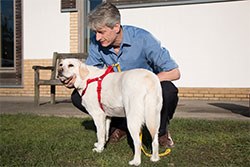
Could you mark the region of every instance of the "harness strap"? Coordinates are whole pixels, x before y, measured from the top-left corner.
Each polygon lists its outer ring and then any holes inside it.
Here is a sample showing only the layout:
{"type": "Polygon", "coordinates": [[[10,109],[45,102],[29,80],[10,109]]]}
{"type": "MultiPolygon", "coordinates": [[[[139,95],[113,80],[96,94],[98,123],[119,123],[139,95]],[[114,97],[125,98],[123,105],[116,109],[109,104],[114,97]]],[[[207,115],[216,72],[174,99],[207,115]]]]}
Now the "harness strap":
{"type": "Polygon", "coordinates": [[[89,79],[87,80],[85,89],[82,91],[82,95],[81,95],[82,97],[85,93],[87,89],[89,84],[93,82],[97,81],[97,89],[98,101],[101,109],[104,111],[103,106],[101,102],[101,93],[102,85],[102,81],[106,75],[107,75],[112,72],[114,72],[113,69],[112,65],[111,67],[110,65],[106,70],[104,74],[99,77],[93,78],[94,79],[89,79]]]}
{"type": "Polygon", "coordinates": [[[118,72],[121,72],[121,68],[119,62],[118,63],[111,65],[114,67],[116,67],[118,72]]]}

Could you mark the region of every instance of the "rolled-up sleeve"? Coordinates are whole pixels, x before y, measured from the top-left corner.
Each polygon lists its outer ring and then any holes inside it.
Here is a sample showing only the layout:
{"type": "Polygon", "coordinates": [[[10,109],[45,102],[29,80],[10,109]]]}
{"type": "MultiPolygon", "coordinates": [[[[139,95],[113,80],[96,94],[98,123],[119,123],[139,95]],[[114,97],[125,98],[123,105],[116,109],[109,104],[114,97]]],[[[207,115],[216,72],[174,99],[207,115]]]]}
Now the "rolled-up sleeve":
{"type": "Polygon", "coordinates": [[[144,39],[145,54],[148,61],[151,67],[155,73],[158,73],[164,71],[169,71],[173,69],[178,68],[178,64],[172,59],[169,52],[166,48],[162,47],[160,42],[150,34],[147,34],[144,39]]]}

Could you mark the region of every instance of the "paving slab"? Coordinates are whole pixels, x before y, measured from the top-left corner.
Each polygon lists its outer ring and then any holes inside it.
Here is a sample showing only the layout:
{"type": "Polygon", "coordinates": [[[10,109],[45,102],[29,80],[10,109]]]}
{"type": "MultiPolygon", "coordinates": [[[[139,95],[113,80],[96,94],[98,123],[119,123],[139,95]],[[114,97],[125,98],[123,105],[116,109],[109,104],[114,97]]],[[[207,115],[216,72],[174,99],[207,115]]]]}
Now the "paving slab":
{"type": "Polygon", "coordinates": [[[201,100],[180,100],[177,109],[175,116],[175,117],[186,118],[208,119],[212,120],[221,119],[229,119],[242,120],[246,120],[250,121],[250,116],[249,101],[221,101],[201,100]]]}
{"type": "MultiPolygon", "coordinates": [[[[177,118],[184,118],[203,119],[216,120],[220,119],[241,120],[245,120],[250,121],[250,116],[249,101],[222,101],[200,100],[194,100],[180,99],[174,117],[177,118]]],[[[75,108],[71,102],[70,98],[57,98],[56,104],[49,104],[49,97],[41,97],[41,106],[35,106],[33,101],[33,97],[20,97],[0,96],[0,114],[16,114],[20,113],[25,114],[35,114],[45,116],[75,117],[88,117],[88,115],[75,108]]]]}

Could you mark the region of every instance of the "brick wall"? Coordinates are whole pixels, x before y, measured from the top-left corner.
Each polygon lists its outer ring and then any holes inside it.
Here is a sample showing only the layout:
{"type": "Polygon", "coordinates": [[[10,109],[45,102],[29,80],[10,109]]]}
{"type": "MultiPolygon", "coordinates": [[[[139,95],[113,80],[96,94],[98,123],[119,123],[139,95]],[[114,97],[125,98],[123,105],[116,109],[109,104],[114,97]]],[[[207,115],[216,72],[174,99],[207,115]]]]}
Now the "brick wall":
{"type": "Polygon", "coordinates": [[[74,12],[70,13],[70,52],[73,53],[77,53],[78,51],[78,14],[77,12],[74,12]]]}
{"type": "Polygon", "coordinates": [[[195,99],[214,100],[232,100],[232,101],[236,100],[245,101],[250,100],[250,88],[179,88],[179,97],[183,98],[184,99],[195,99]]]}

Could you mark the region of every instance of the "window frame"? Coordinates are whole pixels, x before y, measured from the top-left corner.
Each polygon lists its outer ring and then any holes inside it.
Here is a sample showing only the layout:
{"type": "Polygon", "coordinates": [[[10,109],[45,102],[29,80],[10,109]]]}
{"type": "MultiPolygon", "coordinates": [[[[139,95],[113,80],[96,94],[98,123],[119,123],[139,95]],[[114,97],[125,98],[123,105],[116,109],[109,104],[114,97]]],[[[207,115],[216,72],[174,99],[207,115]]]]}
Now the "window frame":
{"type": "Polygon", "coordinates": [[[22,4],[23,0],[13,0],[13,4],[14,8],[13,7],[14,33],[14,44],[13,49],[14,67],[0,67],[0,88],[18,88],[23,87],[23,51],[22,53],[23,47],[23,43],[22,24],[23,26],[22,17],[22,4]]]}

